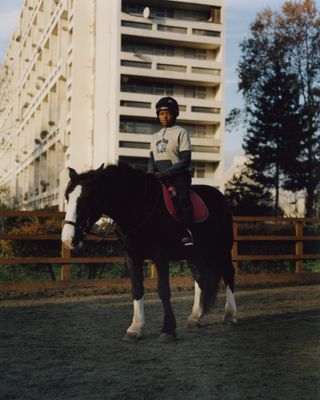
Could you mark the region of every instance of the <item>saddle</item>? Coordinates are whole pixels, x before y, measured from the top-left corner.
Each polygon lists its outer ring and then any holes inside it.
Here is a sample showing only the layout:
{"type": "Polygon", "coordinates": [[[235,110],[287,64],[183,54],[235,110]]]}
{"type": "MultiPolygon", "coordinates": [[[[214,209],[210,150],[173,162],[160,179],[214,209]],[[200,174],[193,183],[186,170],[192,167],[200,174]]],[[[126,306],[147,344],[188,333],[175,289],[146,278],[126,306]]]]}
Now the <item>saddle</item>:
{"type": "MultiPolygon", "coordinates": [[[[198,194],[191,190],[190,193],[190,197],[193,207],[193,217],[194,223],[200,223],[206,221],[209,215],[209,212],[207,207],[202,199],[198,194]]],[[[165,203],[167,209],[170,214],[175,220],[179,221],[179,218],[176,206],[174,202],[175,193],[175,189],[171,186],[168,187],[162,183],[163,196],[165,203]]]]}

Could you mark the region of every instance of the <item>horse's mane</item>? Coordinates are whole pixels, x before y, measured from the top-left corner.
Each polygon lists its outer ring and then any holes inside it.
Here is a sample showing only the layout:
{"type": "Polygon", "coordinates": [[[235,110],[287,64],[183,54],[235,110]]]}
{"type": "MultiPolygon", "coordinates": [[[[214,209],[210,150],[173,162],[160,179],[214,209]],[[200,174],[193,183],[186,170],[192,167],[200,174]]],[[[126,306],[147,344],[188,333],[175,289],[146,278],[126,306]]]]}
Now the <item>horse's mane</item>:
{"type": "Polygon", "coordinates": [[[89,183],[98,177],[105,176],[117,178],[128,176],[131,178],[133,177],[140,178],[147,174],[141,170],[133,168],[130,165],[123,162],[119,162],[118,164],[109,164],[103,168],[103,164],[100,168],[90,170],[77,174],[77,182],[82,184],[87,182],[89,183]]]}
{"type": "Polygon", "coordinates": [[[102,165],[97,169],[93,169],[82,173],[76,174],[70,180],[65,192],[66,199],[78,184],[88,188],[97,185],[104,189],[110,190],[110,188],[117,188],[121,191],[126,191],[126,189],[132,188],[135,194],[144,188],[146,180],[150,181],[150,179],[154,177],[123,162],[119,162],[118,164],[109,164],[106,166],[102,165]],[[104,188],[104,181],[108,182],[108,186],[104,188]]]}

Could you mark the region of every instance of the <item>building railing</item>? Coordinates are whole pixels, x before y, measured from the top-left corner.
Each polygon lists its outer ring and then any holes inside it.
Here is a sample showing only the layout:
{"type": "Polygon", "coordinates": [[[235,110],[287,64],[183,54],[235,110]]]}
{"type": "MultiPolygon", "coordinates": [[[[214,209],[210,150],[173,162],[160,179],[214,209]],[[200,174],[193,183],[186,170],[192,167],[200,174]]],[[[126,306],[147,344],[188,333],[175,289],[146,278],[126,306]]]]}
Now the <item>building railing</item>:
{"type": "MultiPolygon", "coordinates": [[[[271,217],[233,217],[234,244],[232,252],[232,258],[237,270],[238,262],[249,261],[261,261],[290,260],[295,262],[295,273],[303,272],[304,261],[309,260],[320,260],[320,251],[312,254],[306,254],[304,250],[304,244],[307,242],[320,242],[320,236],[318,233],[314,234],[304,234],[304,223],[310,226],[320,223],[320,218],[293,218],[271,217]],[[292,254],[239,254],[239,244],[242,242],[294,242],[296,251],[292,254]],[[294,224],[294,235],[241,234],[241,225],[252,223],[290,223],[294,224]]],[[[71,264],[93,264],[116,263],[123,263],[124,259],[120,256],[92,257],[83,257],[73,256],[71,250],[64,248],[61,243],[60,257],[2,257],[0,261],[0,265],[31,264],[57,264],[61,265],[61,280],[70,279],[71,264]]],[[[61,227],[65,214],[62,212],[48,211],[44,210],[38,211],[24,211],[0,210],[0,218],[19,217],[38,217],[56,219],[61,220],[61,227]]],[[[0,233],[0,240],[13,241],[17,240],[22,241],[60,241],[60,233],[52,234],[0,233]]],[[[93,241],[97,241],[97,237],[92,235],[88,235],[86,240],[93,241]]],[[[115,235],[102,240],[117,241],[115,235]]]]}

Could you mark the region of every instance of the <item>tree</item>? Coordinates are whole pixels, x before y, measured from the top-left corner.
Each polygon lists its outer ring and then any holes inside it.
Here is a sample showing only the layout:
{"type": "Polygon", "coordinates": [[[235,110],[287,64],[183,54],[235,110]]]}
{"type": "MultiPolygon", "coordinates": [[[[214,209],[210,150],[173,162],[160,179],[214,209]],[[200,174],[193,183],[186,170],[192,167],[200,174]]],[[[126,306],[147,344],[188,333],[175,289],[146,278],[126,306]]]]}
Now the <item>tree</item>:
{"type": "Polygon", "coordinates": [[[224,193],[227,200],[232,207],[234,215],[241,216],[253,216],[272,215],[274,210],[272,202],[272,196],[270,192],[267,188],[260,185],[255,181],[255,172],[250,167],[250,162],[242,168],[241,173],[236,173],[231,180],[227,182],[224,193]]]}
{"type": "Polygon", "coordinates": [[[279,207],[279,192],[284,183],[285,167],[287,160],[296,157],[299,146],[298,135],[299,137],[299,117],[298,113],[299,103],[299,99],[295,90],[295,79],[281,70],[279,64],[275,61],[274,71],[271,71],[262,84],[260,91],[256,97],[255,106],[248,109],[249,118],[250,122],[247,133],[244,139],[243,147],[247,154],[250,154],[251,164],[250,166],[252,170],[256,171],[255,180],[265,187],[273,189],[275,193],[274,200],[274,209],[275,215],[279,207]],[[288,153],[288,144],[290,144],[291,151],[288,153]]]}
{"type": "Polygon", "coordinates": [[[258,182],[264,185],[274,185],[275,189],[281,187],[294,191],[304,189],[306,193],[306,214],[311,217],[314,213],[315,203],[314,194],[320,179],[320,16],[313,0],[287,1],[283,6],[281,12],[275,12],[267,9],[258,14],[250,30],[250,35],[240,45],[242,54],[238,69],[240,81],[239,88],[244,97],[246,118],[249,128],[244,143],[244,150],[254,158],[252,167],[256,169],[258,182]]]}

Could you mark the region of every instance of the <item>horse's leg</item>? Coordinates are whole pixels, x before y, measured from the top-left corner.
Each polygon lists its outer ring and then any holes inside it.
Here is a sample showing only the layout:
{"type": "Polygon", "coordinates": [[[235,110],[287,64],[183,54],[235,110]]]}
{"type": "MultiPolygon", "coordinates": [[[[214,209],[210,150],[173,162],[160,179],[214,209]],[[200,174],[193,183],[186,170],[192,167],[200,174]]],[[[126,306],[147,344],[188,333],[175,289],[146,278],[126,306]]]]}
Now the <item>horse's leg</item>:
{"type": "Polygon", "coordinates": [[[237,310],[234,293],[234,277],[235,271],[231,259],[231,257],[229,258],[223,266],[223,279],[226,286],[226,299],[225,310],[223,318],[223,323],[230,322],[236,325],[237,321],[236,314],[237,310]]]}
{"type": "Polygon", "coordinates": [[[176,320],[172,308],[170,300],[171,294],[169,283],[169,262],[164,260],[159,260],[155,262],[158,274],[158,293],[163,305],[164,311],[164,320],[159,341],[166,343],[172,342],[176,340],[176,320]]]}
{"type": "Polygon", "coordinates": [[[188,318],[187,322],[187,326],[190,328],[199,328],[200,326],[200,318],[202,317],[203,313],[201,301],[201,294],[202,292],[200,287],[197,281],[195,279],[194,283],[195,287],[194,298],[194,302],[191,314],[188,318]]]}
{"type": "Polygon", "coordinates": [[[142,337],[142,329],[144,325],[145,321],[144,312],[144,290],[143,281],[144,277],[143,272],[143,262],[142,260],[131,257],[126,253],[125,258],[126,264],[130,272],[131,277],[132,289],[133,307],[134,311],[132,323],[128,328],[123,340],[128,341],[135,341],[142,337]]]}

